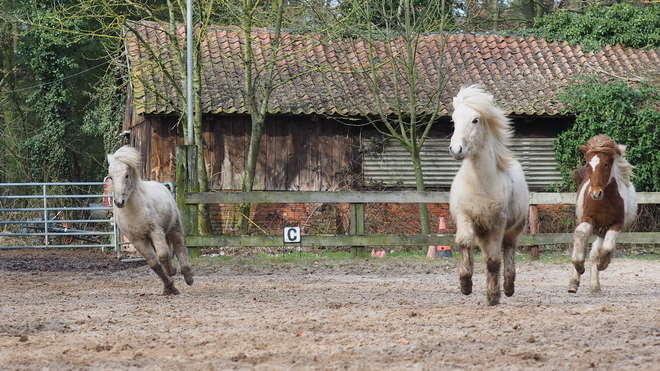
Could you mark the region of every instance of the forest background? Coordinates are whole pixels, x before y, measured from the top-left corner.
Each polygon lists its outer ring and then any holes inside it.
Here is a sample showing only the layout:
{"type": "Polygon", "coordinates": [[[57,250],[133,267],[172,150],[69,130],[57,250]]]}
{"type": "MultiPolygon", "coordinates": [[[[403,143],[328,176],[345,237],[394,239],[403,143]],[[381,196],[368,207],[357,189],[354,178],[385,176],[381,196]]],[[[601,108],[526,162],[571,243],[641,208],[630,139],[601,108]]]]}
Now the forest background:
{"type": "MultiPolygon", "coordinates": [[[[100,181],[106,174],[105,154],[111,152],[121,144],[120,136],[124,113],[125,83],[120,72],[125,60],[122,47],[122,35],[126,22],[144,20],[185,23],[185,1],[169,0],[61,0],[57,1],[23,0],[0,1],[0,182],[100,181]]],[[[607,44],[622,44],[637,48],[660,48],[660,5],[643,1],[621,2],[562,0],[558,2],[547,0],[450,0],[443,3],[448,20],[445,32],[486,32],[517,36],[535,36],[551,41],[578,43],[588,50],[595,50],[607,44]]],[[[645,144],[630,154],[638,167],[637,190],[660,191],[660,152],[655,127],[660,122],[658,76],[644,81],[617,81],[606,84],[593,79],[577,83],[568,89],[562,100],[576,115],[576,125],[557,138],[562,147],[574,146],[585,136],[592,135],[606,128],[619,140],[642,137],[645,144]],[[621,123],[621,117],[632,118],[621,123]]],[[[353,9],[370,6],[387,10],[381,14],[396,15],[404,2],[417,12],[422,12],[438,0],[363,0],[349,1],[297,0],[282,3],[281,27],[289,32],[325,34],[336,31],[341,24],[341,37],[365,37],[367,28],[382,27],[388,20],[376,16],[366,17],[353,9]]],[[[245,14],[251,13],[253,27],[273,27],[279,18],[272,16],[277,1],[194,0],[195,20],[218,25],[244,25],[245,14]]],[[[579,152],[564,151],[558,155],[562,172],[568,174],[579,160],[579,152]]]]}

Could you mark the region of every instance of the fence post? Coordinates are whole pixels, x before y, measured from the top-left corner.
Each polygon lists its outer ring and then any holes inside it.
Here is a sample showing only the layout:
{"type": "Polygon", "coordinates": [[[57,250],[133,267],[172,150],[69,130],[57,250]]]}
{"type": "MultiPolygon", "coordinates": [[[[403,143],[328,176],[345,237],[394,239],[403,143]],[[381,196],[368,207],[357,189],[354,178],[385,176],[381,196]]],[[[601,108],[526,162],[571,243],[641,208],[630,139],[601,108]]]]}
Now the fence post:
{"type": "MultiPolygon", "coordinates": [[[[351,203],[350,206],[350,235],[364,235],[365,230],[364,217],[364,204],[360,203],[359,204],[351,203]]],[[[356,258],[366,256],[366,246],[351,246],[351,256],[356,258]]]]}
{"type": "MultiPolygon", "coordinates": [[[[529,210],[529,234],[534,235],[538,233],[538,209],[537,205],[530,205],[529,210]]],[[[539,260],[539,246],[535,245],[530,247],[531,256],[532,260],[539,260]]]]}
{"type": "MultiPolygon", "coordinates": [[[[197,209],[196,205],[187,205],[185,202],[185,193],[190,192],[199,192],[196,167],[197,147],[193,145],[177,145],[175,149],[176,167],[176,171],[177,205],[181,214],[184,231],[184,235],[197,235],[198,231],[197,209]]],[[[199,254],[199,248],[189,248],[190,256],[197,257],[199,254]]]]}

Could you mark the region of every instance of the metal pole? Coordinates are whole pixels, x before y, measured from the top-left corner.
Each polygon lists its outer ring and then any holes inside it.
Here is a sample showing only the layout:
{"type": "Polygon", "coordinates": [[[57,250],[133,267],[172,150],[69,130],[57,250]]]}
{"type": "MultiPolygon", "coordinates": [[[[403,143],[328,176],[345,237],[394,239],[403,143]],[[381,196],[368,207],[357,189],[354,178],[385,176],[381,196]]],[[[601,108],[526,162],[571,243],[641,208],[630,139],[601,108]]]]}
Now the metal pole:
{"type": "Polygon", "coordinates": [[[43,202],[43,206],[44,210],[43,209],[44,230],[45,234],[44,238],[45,238],[44,244],[47,249],[49,244],[48,225],[48,216],[47,191],[47,187],[45,183],[42,187],[43,202]]]}
{"type": "Polygon", "coordinates": [[[193,31],[193,16],[192,18],[193,11],[192,0],[187,0],[187,54],[187,128],[187,145],[194,145],[193,126],[193,72],[193,31]]]}

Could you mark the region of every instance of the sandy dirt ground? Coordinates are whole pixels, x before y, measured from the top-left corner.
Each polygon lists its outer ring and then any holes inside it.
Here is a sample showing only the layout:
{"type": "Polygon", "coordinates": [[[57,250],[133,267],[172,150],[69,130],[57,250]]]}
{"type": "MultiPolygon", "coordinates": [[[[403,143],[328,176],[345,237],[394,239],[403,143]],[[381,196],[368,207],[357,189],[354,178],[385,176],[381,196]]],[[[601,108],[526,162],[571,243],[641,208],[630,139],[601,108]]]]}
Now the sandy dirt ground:
{"type": "Polygon", "coordinates": [[[161,297],[162,286],[154,273],[144,263],[119,263],[110,253],[57,251],[0,251],[0,369],[7,370],[528,370],[660,370],[660,261],[639,261],[617,257],[601,276],[602,296],[588,294],[588,272],[577,295],[566,292],[571,268],[564,262],[518,262],[516,294],[495,307],[486,306],[484,269],[479,263],[472,296],[464,296],[459,292],[456,261],[441,259],[432,261],[397,258],[318,261],[308,263],[254,264],[227,261],[210,265],[207,260],[192,259],[197,281],[189,288],[179,274],[175,281],[182,294],[174,297],[161,297]]]}

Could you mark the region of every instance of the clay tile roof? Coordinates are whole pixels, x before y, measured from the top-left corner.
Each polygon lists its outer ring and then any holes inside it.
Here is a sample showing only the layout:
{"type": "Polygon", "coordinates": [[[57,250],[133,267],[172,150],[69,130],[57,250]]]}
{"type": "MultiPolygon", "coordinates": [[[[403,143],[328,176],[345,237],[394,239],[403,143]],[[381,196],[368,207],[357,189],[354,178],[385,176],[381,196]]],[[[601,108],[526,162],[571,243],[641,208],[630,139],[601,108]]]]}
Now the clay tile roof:
{"type": "MultiPolygon", "coordinates": [[[[451,99],[462,86],[476,83],[483,84],[493,94],[507,114],[528,115],[561,115],[567,112],[558,99],[559,92],[579,75],[598,73],[605,79],[618,77],[641,78],[660,75],[660,50],[633,49],[617,45],[592,53],[583,52],[580,46],[527,38],[504,37],[492,34],[452,34],[447,37],[442,56],[443,69],[437,69],[440,59],[443,36],[431,34],[422,37],[416,58],[418,73],[419,113],[429,112],[438,76],[446,76],[448,80],[443,96],[443,113],[451,113],[451,99]]],[[[376,115],[376,100],[364,77],[371,62],[380,65],[378,84],[381,99],[388,104],[387,97],[407,94],[405,79],[399,79],[399,88],[393,83],[392,66],[383,50],[389,45],[379,43],[374,45],[380,52],[374,60],[369,60],[368,45],[363,39],[341,39],[322,42],[318,35],[298,35],[283,33],[285,46],[275,67],[275,82],[279,84],[272,94],[268,109],[271,114],[376,115]]],[[[144,22],[137,27],[138,33],[159,53],[158,61],[151,59],[144,46],[136,42],[136,35],[127,34],[126,49],[132,87],[132,97],[136,114],[166,114],[174,112],[174,105],[184,106],[174,90],[185,91],[181,77],[183,70],[166,34],[155,24],[144,22]],[[173,78],[168,77],[157,64],[164,65],[173,78]]],[[[237,27],[211,28],[202,46],[202,100],[204,113],[248,113],[244,88],[244,75],[242,63],[243,32],[237,27]]],[[[270,51],[272,34],[264,29],[254,29],[253,36],[257,73],[266,67],[270,51]]],[[[390,45],[396,56],[401,58],[403,45],[394,42],[390,45]]],[[[184,27],[178,27],[179,43],[184,45],[184,27]]],[[[398,107],[389,106],[384,113],[393,114],[398,107]]]]}

